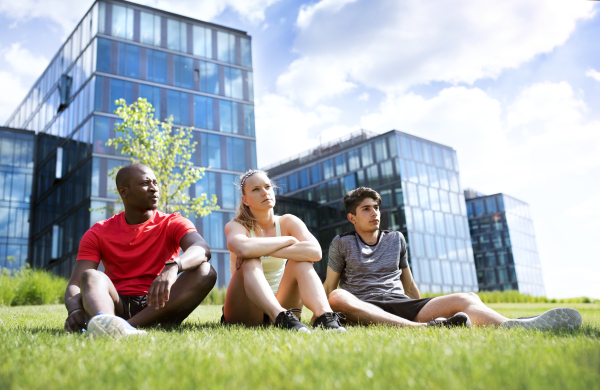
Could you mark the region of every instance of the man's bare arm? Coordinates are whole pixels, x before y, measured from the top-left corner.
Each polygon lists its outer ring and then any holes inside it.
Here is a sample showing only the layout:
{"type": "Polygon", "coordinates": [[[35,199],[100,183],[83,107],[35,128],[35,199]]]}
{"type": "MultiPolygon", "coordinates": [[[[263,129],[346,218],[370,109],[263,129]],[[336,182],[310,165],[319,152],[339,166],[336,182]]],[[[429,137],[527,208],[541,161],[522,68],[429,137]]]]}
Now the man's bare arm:
{"type": "Polygon", "coordinates": [[[329,297],[330,293],[336,289],[338,288],[339,282],[341,278],[341,273],[338,273],[334,271],[329,267],[327,267],[327,270],[326,279],[323,285],[326,293],[327,297],[329,297]]]}
{"type": "Polygon", "coordinates": [[[406,268],[402,269],[402,273],[400,277],[406,295],[414,299],[420,299],[421,295],[419,290],[414,280],[409,266],[406,268]]]}
{"type": "Polygon", "coordinates": [[[84,271],[91,269],[96,270],[99,263],[89,260],[80,260],[75,262],[73,271],[65,293],[65,305],[68,312],[68,316],[65,322],[65,330],[69,332],[75,332],[80,331],[85,328],[85,323],[86,317],[84,308],[82,302],[80,287],[81,277],[84,271]]]}

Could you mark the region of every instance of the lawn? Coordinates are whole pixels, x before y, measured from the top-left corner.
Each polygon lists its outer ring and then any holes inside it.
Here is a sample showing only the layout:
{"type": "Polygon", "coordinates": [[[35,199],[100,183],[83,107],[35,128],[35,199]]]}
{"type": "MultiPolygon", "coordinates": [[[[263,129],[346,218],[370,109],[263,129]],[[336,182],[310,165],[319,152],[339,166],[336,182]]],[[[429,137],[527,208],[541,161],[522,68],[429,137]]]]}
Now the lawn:
{"type": "MultiPolygon", "coordinates": [[[[270,328],[222,327],[218,325],[220,306],[200,306],[181,327],[174,330],[151,329],[147,338],[111,340],[64,334],[61,328],[67,311],[61,306],[0,307],[0,389],[201,389],[209,388],[228,389],[392,389],[396,388],[435,389],[591,389],[600,387],[600,305],[595,304],[569,304],[582,312],[584,323],[576,332],[545,332],[488,328],[454,329],[405,329],[382,326],[349,328],[347,334],[336,334],[319,331],[306,335],[270,328]]],[[[492,308],[509,317],[534,315],[560,304],[492,304],[492,308]]],[[[302,319],[307,322],[310,314],[306,309],[302,319]]]]}

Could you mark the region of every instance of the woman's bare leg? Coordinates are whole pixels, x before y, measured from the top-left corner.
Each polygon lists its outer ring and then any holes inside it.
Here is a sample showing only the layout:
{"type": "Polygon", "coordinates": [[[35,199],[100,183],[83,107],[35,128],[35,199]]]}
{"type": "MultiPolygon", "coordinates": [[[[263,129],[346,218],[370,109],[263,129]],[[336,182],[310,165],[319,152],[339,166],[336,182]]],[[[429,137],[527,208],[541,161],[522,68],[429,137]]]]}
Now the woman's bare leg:
{"type": "Polygon", "coordinates": [[[235,272],[228,286],[224,308],[224,312],[225,318],[228,323],[238,323],[248,325],[261,325],[263,322],[263,313],[267,314],[273,323],[279,313],[286,310],[279,303],[272,291],[265,277],[260,259],[256,258],[254,259],[245,259],[242,264],[241,268],[235,272]]]}
{"type": "Polygon", "coordinates": [[[321,281],[313,267],[312,263],[308,262],[300,262],[289,260],[286,266],[276,297],[282,306],[287,309],[292,308],[301,308],[304,303],[314,314],[313,319],[327,312],[332,312],[321,281]]]}

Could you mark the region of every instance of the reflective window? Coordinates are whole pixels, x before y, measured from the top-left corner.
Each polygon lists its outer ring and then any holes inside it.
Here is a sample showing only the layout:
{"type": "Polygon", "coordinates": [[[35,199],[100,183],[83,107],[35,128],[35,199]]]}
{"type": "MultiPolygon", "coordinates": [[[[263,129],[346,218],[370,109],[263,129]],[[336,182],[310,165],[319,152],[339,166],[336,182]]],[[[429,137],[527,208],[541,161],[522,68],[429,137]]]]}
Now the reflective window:
{"type": "Polygon", "coordinates": [[[153,114],[156,119],[164,119],[160,117],[161,108],[160,95],[160,88],[156,87],[148,86],[150,85],[140,84],[140,97],[146,99],[152,106],[154,110],[153,114]]]}
{"type": "Polygon", "coordinates": [[[218,135],[202,133],[201,136],[202,162],[203,167],[221,168],[221,153],[220,138],[218,135]]]}
{"type": "Polygon", "coordinates": [[[413,158],[418,161],[423,161],[422,151],[421,142],[415,139],[411,139],[412,146],[413,158]]]}
{"type": "Polygon", "coordinates": [[[332,181],[328,182],[328,191],[329,199],[334,200],[332,199],[336,199],[340,197],[340,191],[339,182],[337,179],[332,181]]]}
{"type": "Polygon", "coordinates": [[[156,46],[160,46],[161,42],[161,27],[160,16],[144,12],[141,12],[140,19],[140,41],[143,43],[156,46]]]}
{"type": "Polygon", "coordinates": [[[294,173],[288,176],[288,191],[294,191],[298,189],[298,173],[294,173]]]}
{"type": "Polygon", "coordinates": [[[431,273],[429,265],[429,260],[425,259],[420,259],[419,263],[419,268],[421,277],[421,281],[427,283],[431,283],[431,273]]]}
{"type": "Polygon", "coordinates": [[[504,197],[501,196],[497,197],[498,212],[506,211],[505,210],[504,203],[503,198],[504,197]]]}
{"type": "Polygon", "coordinates": [[[372,145],[370,144],[364,145],[366,146],[361,147],[362,161],[362,167],[366,167],[374,163],[372,152],[372,145]]]}
{"type": "MultiPolygon", "coordinates": [[[[227,169],[236,170],[234,171],[243,172],[247,170],[246,163],[246,153],[245,140],[240,138],[226,137],[227,152],[227,156],[228,162],[227,169]]],[[[297,182],[296,184],[296,190],[297,188],[297,182]]]]}
{"type": "Polygon", "coordinates": [[[346,173],[347,172],[346,165],[345,155],[343,154],[336,157],[335,160],[336,171],[336,175],[342,175],[346,173]]]}
{"type": "Polygon", "coordinates": [[[436,165],[439,167],[444,167],[444,162],[443,160],[441,148],[435,145],[432,145],[433,154],[434,160],[435,165],[436,165]]]}
{"type": "Polygon", "coordinates": [[[446,190],[449,190],[449,183],[447,175],[447,171],[443,169],[438,169],[438,174],[440,182],[440,187],[446,190]]]}
{"type": "Polygon", "coordinates": [[[94,123],[93,132],[93,151],[96,153],[107,153],[107,148],[106,143],[108,140],[108,117],[94,116],[93,123],[94,123]]]}
{"type": "Polygon", "coordinates": [[[408,179],[413,182],[418,183],[418,174],[417,170],[416,163],[410,160],[407,160],[408,172],[408,179]]]}
{"type": "Polygon", "coordinates": [[[330,179],[335,176],[333,162],[332,158],[323,162],[323,167],[324,179],[326,180],[330,179]]]}
{"type": "Polygon", "coordinates": [[[449,235],[454,236],[456,236],[456,230],[453,216],[449,214],[445,214],[445,218],[447,231],[449,235]]]}
{"type": "Polygon", "coordinates": [[[250,39],[245,38],[241,38],[240,40],[241,46],[241,54],[242,58],[241,59],[242,66],[248,67],[252,67],[251,43],[250,39]]]}
{"type": "Polygon", "coordinates": [[[174,55],[174,86],[190,89],[194,89],[194,81],[193,58],[174,55]]]}
{"type": "Polygon", "coordinates": [[[326,184],[324,183],[315,188],[316,198],[317,203],[322,204],[327,202],[326,184]]]}
{"type": "Polygon", "coordinates": [[[452,276],[451,263],[446,261],[441,261],[442,267],[444,283],[449,284],[454,284],[453,278],[452,276]]]}
{"type": "Polygon", "coordinates": [[[311,170],[311,174],[312,184],[315,184],[321,181],[322,181],[321,166],[321,164],[315,164],[310,168],[311,170]]]}
{"type": "Polygon", "coordinates": [[[128,45],[124,45],[126,48],[126,52],[125,76],[133,78],[139,78],[140,63],[139,62],[139,47],[135,45],[126,44],[128,45]]]}
{"type": "Polygon", "coordinates": [[[413,206],[419,206],[419,202],[418,195],[417,185],[416,185],[412,183],[406,183],[406,188],[407,190],[405,195],[406,197],[407,195],[409,204],[413,206]]]}
{"type": "Polygon", "coordinates": [[[452,263],[452,267],[454,283],[460,285],[464,284],[463,283],[462,272],[461,265],[462,264],[454,262],[456,263],[452,263]]]}
{"type": "Polygon", "coordinates": [[[235,63],[235,37],[234,35],[219,31],[217,33],[217,46],[218,60],[225,62],[231,63],[235,63]]]}
{"type": "Polygon", "coordinates": [[[366,169],[366,171],[368,186],[373,187],[379,185],[379,181],[380,177],[378,170],[378,166],[376,165],[372,165],[366,169]]]}
{"type": "Polygon", "coordinates": [[[173,123],[187,125],[188,114],[187,107],[187,94],[172,90],[167,90],[167,117],[173,117],[173,123]]]}
{"type": "Polygon", "coordinates": [[[450,199],[451,209],[453,214],[461,215],[460,214],[460,207],[458,201],[458,197],[456,193],[450,192],[452,193],[448,193],[450,199]]]}
{"type": "Polygon", "coordinates": [[[432,278],[434,283],[441,284],[444,282],[442,280],[441,265],[439,260],[431,260],[430,265],[431,263],[432,278]]]}
{"type": "Polygon", "coordinates": [[[409,242],[411,253],[412,256],[419,257],[424,257],[425,255],[425,251],[422,234],[410,232],[409,235],[409,242]]]}
{"type": "Polygon", "coordinates": [[[438,212],[441,208],[438,190],[434,188],[429,188],[429,193],[430,207],[434,210],[438,210],[438,212]]]}
{"type": "Polygon", "coordinates": [[[157,83],[166,84],[167,80],[166,73],[167,75],[167,54],[164,52],[155,50],[147,49],[147,79],[157,83]]]}
{"type": "Polygon", "coordinates": [[[441,190],[439,190],[439,194],[441,207],[442,211],[449,213],[451,211],[450,208],[450,203],[449,199],[448,192],[441,190]]]}
{"type": "Polygon", "coordinates": [[[420,183],[426,185],[430,185],[429,182],[427,165],[420,163],[417,164],[418,168],[418,174],[420,183]]]}
{"type": "Polygon", "coordinates": [[[450,150],[446,149],[442,149],[443,153],[444,162],[444,166],[449,170],[453,170],[454,169],[453,165],[452,154],[450,150]]]}
{"type": "Polygon", "coordinates": [[[438,257],[442,259],[447,259],[448,255],[447,251],[444,237],[439,236],[435,236],[435,239],[438,257]]]}
{"type": "Polygon", "coordinates": [[[424,241],[426,253],[428,257],[432,258],[436,258],[437,256],[435,245],[434,236],[426,234],[423,235],[424,241]]]}
{"type": "Polygon", "coordinates": [[[208,58],[212,58],[212,34],[210,29],[199,26],[193,25],[193,55],[200,56],[208,58]]]}
{"type": "Polygon", "coordinates": [[[448,258],[452,260],[456,260],[458,259],[458,255],[457,250],[455,244],[455,240],[451,238],[447,237],[446,236],[445,242],[446,240],[446,246],[448,257],[448,258]]]}
{"type": "Polygon", "coordinates": [[[350,151],[347,153],[348,157],[349,170],[352,171],[360,168],[360,164],[359,157],[358,149],[357,149],[350,151]]]}
{"type": "Polygon", "coordinates": [[[254,106],[253,106],[245,104],[243,105],[244,113],[244,119],[245,135],[253,137],[255,137],[255,125],[254,106]]]}
{"type": "Polygon", "coordinates": [[[491,198],[486,198],[485,201],[486,208],[488,213],[496,213],[497,211],[495,199],[494,197],[489,197],[491,198]]]}
{"type": "Polygon", "coordinates": [[[221,174],[221,198],[219,199],[221,207],[225,209],[233,209],[237,206],[236,197],[236,193],[241,192],[235,187],[234,182],[236,178],[233,174],[221,174]]]}
{"type": "Polygon", "coordinates": [[[432,154],[431,145],[426,142],[422,142],[423,156],[425,162],[429,164],[433,164],[433,159],[432,154]]]}
{"type": "Polygon", "coordinates": [[[415,225],[415,229],[419,231],[425,231],[425,224],[424,219],[423,210],[422,210],[418,208],[413,208],[413,220],[415,225]]]}
{"type": "Polygon", "coordinates": [[[134,25],[133,21],[134,17],[134,13],[133,9],[126,8],[115,4],[113,4],[112,11],[112,28],[111,35],[122,38],[127,39],[133,39],[133,29],[134,25]]]}
{"type": "Polygon", "coordinates": [[[344,192],[346,193],[356,188],[357,188],[355,174],[351,174],[344,177],[344,192]]]}
{"type": "Polygon", "coordinates": [[[398,152],[399,146],[396,135],[393,134],[387,137],[390,153],[390,157],[394,157],[398,156],[398,152]]]}
{"type": "Polygon", "coordinates": [[[444,214],[439,212],[435,212],[435,218],[437,229],[438,234],[446,235],[446,230],[444,218],[444,214]]]}
{"type": "Polygon", "coordinates": [[[381,164],[381,180],[382,184],[385,184],[393,181],[394,179],[393,168],[391,159],[382,163],[381,164]]]}
{"type": "Polygon", "coordinates": [[[220,131],[229,133],[239,134],[238,119],[238,103],[224,100],[219,100],[220,120],[220,131]]]}
{"type": "Polygon", "coordinates": [[[434,216],[434,215],[433,211],[429,210],[424,210],[424,214],[425,220],[426,230],[431,233],[435,233],[436,231],[434,216]]]}
{"type": "Polygon", "coordinates": [[[225,85],[225,96],[234,98],[239,99],[243,99],[243,91],[242,72],[240,69],[228,67],[224,67],[225,85]]]}
{"type": "Polygon", "coordinates": [[[302,188],[306,187],[310,185],[310,178],[309,169],[307,168],[300,171],[300,187],[302,188]]]}
{"type": "Polygon", "coordinates": [[[388,157],[387,149],[386,145],[385,138],[378,140],[374,142],[375,154],[375,161],[380,162],[378,161],[386,160],[388,157]]]}
{"type": "Polygon", "coordinates": [[[399,159],[396,159],[396,171],[402,180],[408,180],[408,175],[406,169],[405,160],[401,158],[397,158],[399,159]]]}
{"type": "Polygon", "coordinates": [[[402,136],[401,135],[402,152],[404,157],[411,158],[412,158],[412,153],[410,144],[410,140],[408,137],[402,136]]]}
{"type": "Polygon", "coordinates": [[[167,22],[167,47],[172,50],[187,52],[187,27],[186,23],[177,21],[176,20],[168,19],[167,22]]]}
{"type": "Polygon", "coordinates": [[[476,200],[470,203],[472,205],[473,209],[474,215],[477,216],[485,214],[485,212],[482,200],[476,200]]]}
{"type": "MultiPolygon", "coordinates": [[[[381,205],[382,208],[389,207],[393,206],[392,191],[390,188],[386,188],[379,191],[382,200],[381,205]]],[[[393,230],[392,228],[388,226],[388,229],[393,230]]]]}
{"type": "MultiPolygon", "coordinates": [[[[213,99],[203,96],[198,95],[194,95],[194,126],[197,128],[208,129],[212,130],[214,128],[213,121],[213,99]]],[[[252,119],[252,123],[254,123],[253,118],[252,119]]]]}
{"type": "Polygon", "coordinates": [[[424,186],[419,185],[418,188],[420,203],[421,207],[427,209],[431,208],[430,205],[429,199],[428,188],[424,186]]]}
{"type": "Polygon", "coordinates": [[[97,43],[97,62],[96,67],[97,71],[103,72],[110,73],[111,51],[111,41],[107,39],[102,38],[98,38],[97,43]]]}

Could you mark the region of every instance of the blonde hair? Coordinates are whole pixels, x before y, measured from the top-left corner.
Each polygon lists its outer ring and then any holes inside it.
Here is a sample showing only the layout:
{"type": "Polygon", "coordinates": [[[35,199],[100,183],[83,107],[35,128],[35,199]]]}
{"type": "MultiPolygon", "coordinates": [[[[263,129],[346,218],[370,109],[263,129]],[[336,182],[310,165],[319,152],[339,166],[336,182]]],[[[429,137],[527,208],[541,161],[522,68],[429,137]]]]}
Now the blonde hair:
{"type": "MultiPolygon", "coordinates": [[[[237,209],[235,218],[232,220],[239,223],[249,231],[259,232],[263,229],[259,226],[258,221],[253,215],[249,207],[242,202],[244,201],[240,201],[237,209]]],[[[268,177],[268,175],[265,171],[255,170],[250,170],[240,176],[240,190],[244,196],[244,188],[246,180],[251,176],[257,173],[262,173],[268,177]]]]}

